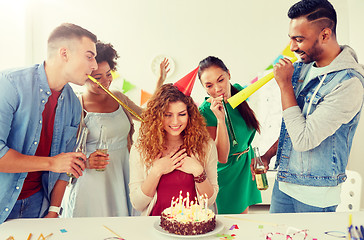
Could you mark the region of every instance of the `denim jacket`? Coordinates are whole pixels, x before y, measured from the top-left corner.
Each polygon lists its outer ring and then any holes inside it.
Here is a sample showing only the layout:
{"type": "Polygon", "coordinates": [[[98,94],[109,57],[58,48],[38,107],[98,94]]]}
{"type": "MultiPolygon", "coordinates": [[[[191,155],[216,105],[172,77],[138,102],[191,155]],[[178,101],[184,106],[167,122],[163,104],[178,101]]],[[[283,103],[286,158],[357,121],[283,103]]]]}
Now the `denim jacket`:
{"type": "MultiPolygon", "coordinates": [[[[343,46],[342,51],[339,55],[331,64],[327,72],[309,81],[305,87],[299,92],[297,90],[305,77],[312,64],[295,63],[295,67],[292,79],[292,83],[296,96],[299,109],[294,118],[299,120],[294,123],[288,116],[284,117],[281,128],[280,136],[278,145],[276,167],[279,165],[279,169],[277,175],[277,180],[295,184],[313,186],[323,186],[328,187],[338,185],[346,180],[345,170],[347,165],[353,138],[359,119],[363,101],[364,71],[362,66],[357,63],[356,56],[353,50],[347,46],[343,46]],[[328,122],[311,132],[307,133],[308,122],[328,122]],[[349,103],[342,107],[345,98],[351,98],[354,109],[349,103]],[[345,88],[349,88],[355,92],[353,97],[349,92],[345,92],[345,88]],[[298,133],[294,128],[301,123],[303,125],[298,133]],[[336,110],[339,105],[344,111],[340,112],[336,110]],[[353,86],[345,86],[345,80],[353,86]],[[315,114],[316,109],[321,114],[315,114]],[[334,119],[330,123],[330,118],[334,119]],[[306,135],[306,139],[302,139],[306,135]]],[[[284,111],[289,111],[293,112],[296,110],[288,108],[284,111]]]]}
{"type": "MultiPolygon", "coordinates": [[[[4,156],[10,148],[26,155],[34,155],[37,149],[42,127],[42,114],[45,105],[51,93],[48,83],[43,63],[27,68],[0,72],[0,158],[4,156]]],[[[63,152],[68,152],[72,151],[75,144],[77,131],[81,114],[81,107],[78,99],[70,86],[66,83],[58,100],[54,123],[54,128],[50,156],[54,156],[63,152]]],[[[4,222],[10,213],[21,191],[27,173],[8,173],[0,172],[0,223],[4,222]]],[[[49,206],[51,193],[57,180],[63,180],[68,181],[67,175],[63,174],[45,171],[42,176],[42,182],[44,193],[44,198],[40,216],[43,216],[47,211],[49,206]]]]}

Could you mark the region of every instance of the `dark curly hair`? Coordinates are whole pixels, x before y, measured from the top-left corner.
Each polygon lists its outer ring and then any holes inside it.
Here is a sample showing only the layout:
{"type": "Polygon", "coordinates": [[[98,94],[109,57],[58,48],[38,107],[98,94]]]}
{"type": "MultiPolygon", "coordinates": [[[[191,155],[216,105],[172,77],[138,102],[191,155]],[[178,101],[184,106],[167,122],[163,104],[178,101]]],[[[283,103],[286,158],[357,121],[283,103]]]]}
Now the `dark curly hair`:
{"type": "Polygon", "coordinates": [[[297,18],[303,16],[309,21],[311,22],[315,21],[322,28],[330,28],[335,35],[336,33],[337,17],[336,12],[334,8],[330,2],[326,0],[302,0],[291,6],[288,12],[288,17],[291,19],[297,18]]]}
{"type": "Polygon", "coordinates": [[[109,65],[111,70],[116,71],[116,67],[117,63],[116,61],[119,57],[116,50],[114,48],[112,44],[108,43],[107,44],[100,41],[97,41],[96,44],[96,48],[97,54],[96,59],[97,63],[105,62],[106,61],[109,65]]]}
{"type": "Polygon", "coordinates": [[[204,120],[192,98],[183,94],[177,87],[170,84],[164,84],[158,89],[148,102],[147,106],[142,115],[143,121],[139,130],[139,135],[136,146],[139,151],[146,166],[150,167],[154,160],[165,148],[165,132],[163,122],[164,114],[167,110],[170,103],[181,101],[187,105],[188,118],[188,122],[186,127],[182,133],[183,141],[183,147],[185,147],[188,155],[195,154],[204,167],[207,160],[206,151],[205,147],[210,139],[204,120]]]}

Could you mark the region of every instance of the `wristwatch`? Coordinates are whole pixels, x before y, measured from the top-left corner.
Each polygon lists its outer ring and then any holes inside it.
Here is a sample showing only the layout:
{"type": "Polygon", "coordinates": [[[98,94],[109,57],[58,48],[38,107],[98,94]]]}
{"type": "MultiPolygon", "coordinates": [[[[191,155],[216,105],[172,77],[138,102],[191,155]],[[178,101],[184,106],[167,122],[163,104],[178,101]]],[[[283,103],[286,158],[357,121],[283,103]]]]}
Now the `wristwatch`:
{"type": "Polygon", "coordinates": [[[62,214],[63,208],[61,207],[54,206],[50,206],[48,212],[55,212],[59,215],[61,215],[62,214]]]}

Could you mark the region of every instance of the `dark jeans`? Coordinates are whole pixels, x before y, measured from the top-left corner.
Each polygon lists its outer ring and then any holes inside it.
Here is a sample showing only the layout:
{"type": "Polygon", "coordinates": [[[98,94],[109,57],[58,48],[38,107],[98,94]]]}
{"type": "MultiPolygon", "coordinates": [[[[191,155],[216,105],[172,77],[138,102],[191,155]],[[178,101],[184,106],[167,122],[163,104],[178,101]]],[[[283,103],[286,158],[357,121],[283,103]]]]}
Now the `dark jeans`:
{"type": "Polygon", "coordinates": [[[26,199],[18,200],[17,200],[10,214],[7,219],[28,218],[39,218],[43,200],[43,190],[41,190],[26,199]]]}

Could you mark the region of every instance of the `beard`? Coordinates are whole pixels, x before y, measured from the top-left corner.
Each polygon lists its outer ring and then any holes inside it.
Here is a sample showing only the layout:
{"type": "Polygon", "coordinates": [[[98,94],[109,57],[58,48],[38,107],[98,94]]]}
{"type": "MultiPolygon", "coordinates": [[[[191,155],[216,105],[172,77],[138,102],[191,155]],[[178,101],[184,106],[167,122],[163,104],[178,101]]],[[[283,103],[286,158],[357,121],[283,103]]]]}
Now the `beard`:
{"type": "Polygon", "coordinates": [[[320,55],[322,54],[323,50],[318,44],[318,38],[313,45],[309,50],[305,52],[306,51],[299,50],[295,51],[300,57],[302,62],[307,64],[318,60],[320,55]]]}

